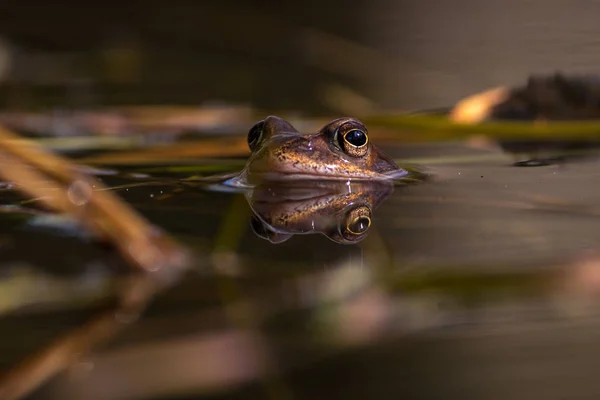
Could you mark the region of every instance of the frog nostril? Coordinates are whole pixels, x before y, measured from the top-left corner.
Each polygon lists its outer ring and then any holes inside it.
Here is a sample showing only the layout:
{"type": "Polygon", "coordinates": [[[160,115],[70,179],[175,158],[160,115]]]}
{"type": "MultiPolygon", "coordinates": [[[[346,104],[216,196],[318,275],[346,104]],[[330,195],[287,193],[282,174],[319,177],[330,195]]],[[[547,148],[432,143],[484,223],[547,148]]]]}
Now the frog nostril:
{"type": "Polygon", "coordinates": [[[263,131],[265,125],[265,121],[264,120],[255,124],[249,131],[247,139],[250,150],[253,151],[255,150],[262,137],[263,131]]]}

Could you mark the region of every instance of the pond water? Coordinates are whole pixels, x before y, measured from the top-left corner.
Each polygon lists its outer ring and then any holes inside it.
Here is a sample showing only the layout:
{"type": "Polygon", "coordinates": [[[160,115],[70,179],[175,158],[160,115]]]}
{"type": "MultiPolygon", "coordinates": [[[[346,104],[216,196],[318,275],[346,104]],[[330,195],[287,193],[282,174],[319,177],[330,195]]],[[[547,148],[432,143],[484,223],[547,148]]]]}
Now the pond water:
{"type": "MultiPolygon", "coordinates": [[[[126,399],[131,398],[378,398],[469,399],[544,398],[596,398],[600,385],[592,372],[599,363],[594,344],[600,325],[594,303],[599,265],[593,256],[600,236],[600,190],[593,183],[600,172],[600,161],[594,158],[572,163],[531,168],[512,167],[511,158],[494,149],[475,149],[462,143],[400,144],[390,141],[380,144],[398,163],[426,172],[428,180],[395,186],[312,186],[313,191],[274,187],[242,193],[203,181],[203,177],[242,169],[245,158],[207,160],[187,165],[97,166],[119,172],[98,177],[151,222],[165,229],[194,251],[196,268],[151,302],[148,310],[99,351],[76,362],[74,367],[37,391],[32,398],[126,399]]],[[[10,189],[3,190],[0,235],[2,266],[0,367],[4,370],[85,321],[112,299],[127,267],[110,248],[100,246],[74,224],[34,208],[10,189]]]]}

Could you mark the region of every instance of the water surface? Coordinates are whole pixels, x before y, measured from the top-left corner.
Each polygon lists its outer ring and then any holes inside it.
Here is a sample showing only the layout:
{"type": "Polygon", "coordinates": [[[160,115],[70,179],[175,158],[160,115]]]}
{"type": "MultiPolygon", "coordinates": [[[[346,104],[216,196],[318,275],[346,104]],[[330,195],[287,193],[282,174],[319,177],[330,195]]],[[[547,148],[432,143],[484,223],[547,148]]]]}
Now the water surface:
{"type": "MultiPolygon", "coordinates": [[[[559,398],[563,393],[600,393],[598,382],[590,373],[597,362],[592,344],[600,326],[589,296],[595,286],[585,276],[591,270],[576,261],[597,248],[600,231],[597,189],[591,184],[600,170],[599,160],[532,168],[512,168],[510,158],[491,150],[475,150],[459,143],[426,145],[388,145],[384,148],[403,165],[417,165],[432,178],[416,184],[396,186],[372,213],[367,235],[354,245],[339,244],[321,234],[297,234],[277,245],[256,235],[251,226],[252,211],[244,194],[220,190],[202,182],[202,177],[241,169],[244,159],[206,161],[198,165],[109,166],[119,173],[99,177],[137,210],[194,250],[197,267],[169,291],[158,296],[144,315],[99,352],[85,358],[82,372],[68,379],[64,375],[38,392],[36,398],[48,398],[56,390],[78,390],[86,398],[131,398],[146,392],[157,398],[197,398],[194,393],[226,398],[262,398],[272,396],[355,398],[449,398],[513,398],[527,388],[539,398],[559,398]],[[562,386],[551,384],[555,376],[562,386]]],[[[50,216],[10,191],[3,192],[2,204],[23,206],[0,213],[2,254],[2,369],[84,321],[109,301],[126,268],[111,249],[101,246],[67,220],[50,216]]]]}

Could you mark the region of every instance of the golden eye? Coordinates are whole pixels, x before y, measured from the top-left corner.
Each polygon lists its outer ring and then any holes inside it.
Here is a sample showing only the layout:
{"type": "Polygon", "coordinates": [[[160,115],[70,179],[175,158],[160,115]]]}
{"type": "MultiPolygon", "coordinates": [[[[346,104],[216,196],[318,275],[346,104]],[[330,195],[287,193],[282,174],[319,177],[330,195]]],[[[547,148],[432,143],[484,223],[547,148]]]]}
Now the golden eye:
{"type": "Polygon", "coordinates": [[[371,211],[369,207],[365,206],[359,206],[349,211],[346,217],[345,236],[357,236],[362,235],[370,228],[371,222],[371,211]]]}
{"type": "Polygon", "coordinates": [[[347,226],[348,231],[353,234],[358,235],[364,233],[370,227],[371,221],[369,217],[364,216],[360,216],[351,221],[347,226]]]}
{"type": "Polygon", "coordinates": [[[341,148],[349,155],[355,157],[362,157],[368,152],[368,137],[365,128],[354,123],[348,123],[341,126],[338,131],[338,141],[341,148]]]}

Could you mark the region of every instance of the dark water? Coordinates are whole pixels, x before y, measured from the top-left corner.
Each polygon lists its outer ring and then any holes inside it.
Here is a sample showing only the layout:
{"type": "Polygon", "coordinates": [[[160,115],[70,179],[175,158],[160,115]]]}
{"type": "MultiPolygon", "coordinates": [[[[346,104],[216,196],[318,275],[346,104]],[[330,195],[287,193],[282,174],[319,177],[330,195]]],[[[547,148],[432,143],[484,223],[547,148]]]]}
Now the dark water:
{"type": "MultiPolygon", "coordinates": [[[[498,399],[527,397],[540,399],[595,398],[600,389],[593,372],[598,365],[594,343],[600,326],[594,301],[597,264],[583,259],[597,249],[600,194],[592,183],[600,170],[598,159],[534,168],[512,168],[510,158],[494,150],[478,150],[451,143],[446,144],[387,146],[386,151],[407,165],[417,165],[432,176],[429,181],[396,187],[372,212],[368,233],[358,244],[341,245],[320,234],[295,235],[277,245],[256,235],[250,225],[252,213],[244,194],[216,190],[199,183],[183,185],[181,179],[210,174],[206,167],[155,166],[117,167],[118,171],[144,173],[146,177],[104,175],[101,179],[151,221],[176,236],[195,252],[197,267],[172,288],[156,297],[142,317],[94,354],[85,357],[70,370],[41,389],[32,398],[298,398],[417,398],[498,399]],[[159,182],[151,186],[135,186],[150,181],[159,182]]],[[[51,219],[27,205],[23,212],[9,211],[1,214],[2,300],[0,367],[4,370],[65,332],[85,322],[111,299],[126,267],[111,249],[99,245],[66,220],[51,219]]],[[[3,191],[3,204],[19,204],[19,196],[3,191]]],[[[240,169],[244,161],[230,160],[231,169],[240,169]]]]}

